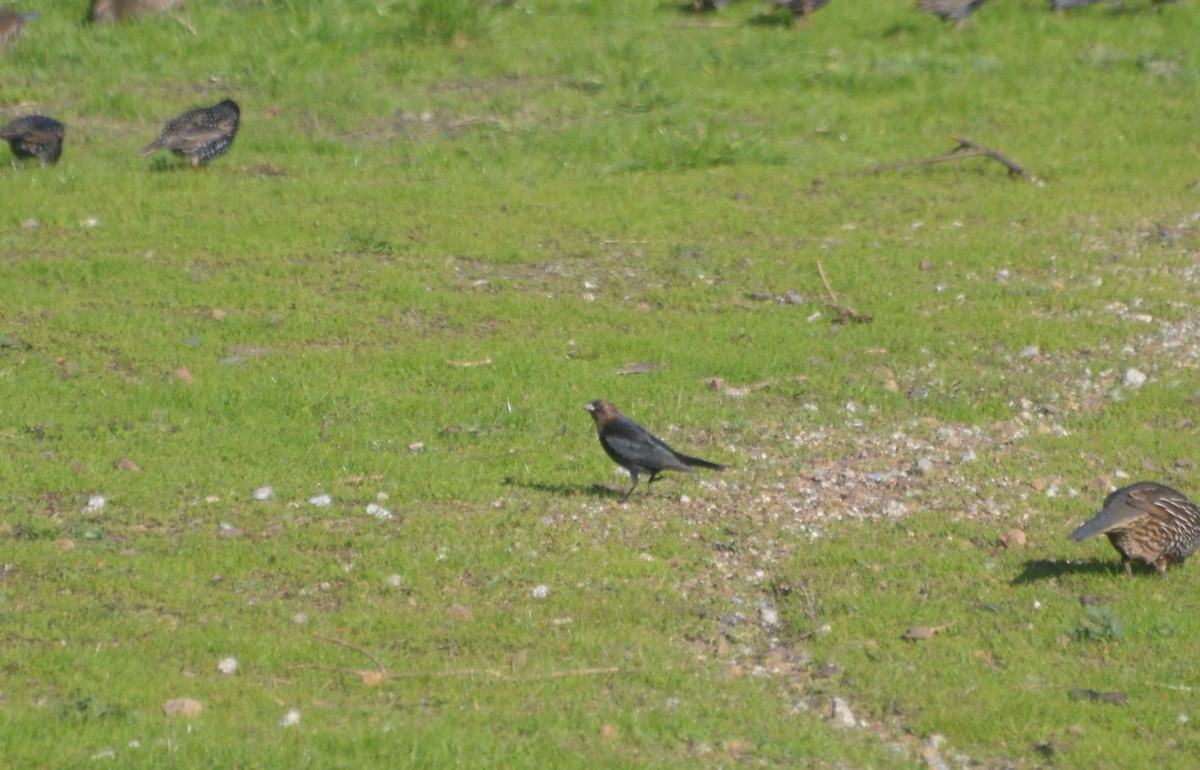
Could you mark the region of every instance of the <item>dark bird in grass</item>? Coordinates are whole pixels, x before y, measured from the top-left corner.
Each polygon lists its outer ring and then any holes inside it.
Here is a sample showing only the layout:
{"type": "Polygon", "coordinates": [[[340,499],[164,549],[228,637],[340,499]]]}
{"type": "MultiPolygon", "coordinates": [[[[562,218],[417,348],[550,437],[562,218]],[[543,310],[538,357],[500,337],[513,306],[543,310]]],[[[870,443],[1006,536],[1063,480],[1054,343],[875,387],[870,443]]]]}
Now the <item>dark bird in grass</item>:
{"type": "Polygon", "coordinates": [[[16,119],[0,129],[0,138],[8,141],[14,155],[18,158],[36,158],[41,166],[56,163],[60,157],[65,133],[65,126],[57,120],[42,115],[31,115],[16,119]]]}
{"type": "Polygon", "coordinates": [[[1153,482],[1139,482],[1117,490],[1108,496],[1101,511],[1069,536],[1070,540],[1081,541],[1098,534],[1105,534],[1115,549],[1121,554],[1126,575],[1132,577],[1131,562],[1137,560],[1153,566],[1164,578],[1169,564],[1182,564],[1200,545],[1200,511],[1187,497],[1173,489],[1153,482]]]}
{"type": "MultiPolygon", "coordinates": [[[[1105,0],[1050,0],[1050,5],[1053,10],[1060,14],[1067,10],[1087,7],[1105,1],[1105,0]]],[[[1112,5],[1118,8],[1122,6],[1122,0],[1107,0],[1112,5]]]]}
{"type": "Polygon", "coordinates": [[[0,8],[0,48],[7,48],[23,35],[25,22],[37,18],[41,15],[36,12],[21,12],[0,8]]]}
{"type": "Polygon", "coordinates": [[[240,112],[238,105],[230,99],[226,99],[211,107],[193,109],[169,121],[158,138],[141,150],[143,155],[166,148],[179,156],[189,158],[193,167],[199,170],[206,163],[223,155],[230,147],[238,131],[240,112]]]}
{"type": "Polygon", "coordinates": [[[636,488],[641,474],[649,473],[648,488],[663,470],[691,472],[693,467],[701,467],[724,471],[725,466],[676,452],[636,422],[624,415],[610,402],[603,400],[594,400],[584,406],[595,422],[601,445],[610,458],[630,473],[633,484],[620,501],[625,502],[636,488]]]}
{"type": "Polygon", "coordinates": [[[117,21],[124,22],[141,15],[160,14],[177,7],[183,6],[186,0],[93,0],[88,17],[89,21],[94,24],[99,24],[117,21]]]}
{"type": "Polygon", "coordinates": [[[954,21],[957,27],[961,27],[972,14],[983,4],[984,0],[918,0],[918,6],[920,10],[933,14],[946,21],[954,21]]]}
{"type": "Polygon", "coordinates": [[[806,19],[810,17],[812,13],[823,8],[829,4],[830,0],[773,0],[773,3],[776,7],[785,8],[791,11],[794,17],[798,17],[802,16],[806,19]]]}

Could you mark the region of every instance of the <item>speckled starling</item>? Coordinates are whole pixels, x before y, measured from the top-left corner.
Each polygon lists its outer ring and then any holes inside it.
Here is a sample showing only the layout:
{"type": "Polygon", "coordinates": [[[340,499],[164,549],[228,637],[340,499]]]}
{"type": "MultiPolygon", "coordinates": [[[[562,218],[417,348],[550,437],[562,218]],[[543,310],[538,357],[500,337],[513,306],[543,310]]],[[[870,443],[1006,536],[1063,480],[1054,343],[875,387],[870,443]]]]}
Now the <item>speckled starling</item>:
{"type": "Polygon", "coordinates": [[[23,35],[25,22],[37,18],[41,15],[36,12],[21,12],[0,8],[0,48],[7,48],[23,35]]]}
{"type": "Polygon", "coordinates": [[[148,154],[161,149],[167,149],[180,156],[189,158],[194,168],[199,169],[206,163],[221,156],[229,149],[238,131],[240,115],[239,107],[234,101],[227,99],[211,107],[193,109],[169,121],[158,138],[142,150],[142,154],[148,154]]]}
{"type": "Polygon", "coordinates": [[[138,15],[159,14],[184,5],[186,0],[93,0],[88,19],[93,23],[97,24],[118,21],[127,21],[138,15]]]}
{"type": "Polygon", "coordinates": [[[19,158],[37,158],[41,166],[56,163],[60,156],[66,127],[57,120],[42,115],[31,115],[16,119],[0,129],[0,138],[8,141],[14,155],[19,158]]]}
{"type": "Polygon", "coordinates": [[[1101,511],[1069,536],[1070,540],[1080,541],[1102,533],[1106,535],[1115,549],[1121,554],[1126,575],[1132,576],[1131,561],[1136,560],[1153,566],[1164,578],[1169,564],[1182,564],[1200,545],[1200,511],[1187,497],[1173,489],[1153,482],[1139,482],[1117,490],[1108,496],[1101,511]]]}
{"type": "MultiPolygon", "coordinates": [[[[1066,10],[1087,7],[1105,1],[1103,0],[1050,0],[1051,9],[1056,12],[1061,13],[1066,10]]],[[[1121,0],[1109,0],[1110,3],[1116,7],[1121,7],[1121,0]]]]}
{"type": "Polygon", "coordinates": [[[777,7],[786,8],[792,12],[794,16],[802,16],[807,18],[814,12],[823,8],[829,4],[830,0],[772,0],[777,7]]]}
{"type": "Polygon", "coordinates": [[[925,12],[931,13],[946,21],[954,21],[957,26],[962,26],[970,16],[983,4],[984,0],[918,0],[918,7],[925,12]]]}

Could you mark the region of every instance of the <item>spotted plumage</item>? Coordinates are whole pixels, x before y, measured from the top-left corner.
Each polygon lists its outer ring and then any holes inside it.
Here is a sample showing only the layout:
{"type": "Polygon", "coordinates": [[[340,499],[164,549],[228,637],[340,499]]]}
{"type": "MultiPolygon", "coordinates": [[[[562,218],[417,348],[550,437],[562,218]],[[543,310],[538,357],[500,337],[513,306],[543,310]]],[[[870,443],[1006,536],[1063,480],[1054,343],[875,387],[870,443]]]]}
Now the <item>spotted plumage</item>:
{"type": "MultiPolygon", "coordinates": [[[[1050,6],[1055,12],[1062,13],[1067,10],[1087,7],[1105,1],[1105,0],[1050,0],[1050,6]]],[[[1122,4],[1122,0],[1107,0],[1111,4],[1115,7],[1120,7],[1122,4]]]]}
{"type": "Polygon", "coordinates": [[[1108,496],[1101,511],[1069,536],[1071,540],[1079,541],[1104,533],[1122,557],[1126,574],[1132,576],[1131,562],[1137,560],[1152,566],[1164,577],[1170,564],[1182,564],[1200,545],[1200,511],[1187,497],[1173,489],[1153,482],[1139,482],[1120,489],[1108,496]]]}
{"type": "Polygon", "coordinates": [[[963,25],[970,16],[983,4],[984,0],[918,0],[918,6],[920,10],[933,14],[946,21],[954,21],[957,27],[963,25]]]}
{"type": "Polygon", "coordinates": [[[208,162],[223,155],[230,147],[238,131],[240,116],[239,107],[233,100],[227,99],[211,107],[193,109],[169,121],[158,138],[141,150],[144,155],[163,149],[169,150],[179,156],[189,158],[194,168],[200,169],[208,162]]]}
{"type": "Polygon", "coordinates": [[[160,14],[185,4],[185,0],[93,0],[88,19],[95,24],[99,24],[117,21],[124,22],[141,15],[160,14]]]}
{"type": "Polygon", "coordinates": [[[37,18],[41,15],[36,12],[19,12],[8,9],[0,8],[0,49],[6,49],[23,35],[26,22],[37,18]]]}
{"type": "Polygon", "coordinates": [[[41,166],[56,163],[60,157],[65,133],[65,126],[55,119],[39,115],[31,115],[16,119],[0,129],[0,139],[7,140],[13,153],[19,159],[36,158],[41,166]]]}
{"type": "Polygon", "coordinates": [[[802,16],[806,19],[814,12],[823,8],[829,4],[830,0],[772,0],[777,7],[789,9],[795,16],[802,16]]]}

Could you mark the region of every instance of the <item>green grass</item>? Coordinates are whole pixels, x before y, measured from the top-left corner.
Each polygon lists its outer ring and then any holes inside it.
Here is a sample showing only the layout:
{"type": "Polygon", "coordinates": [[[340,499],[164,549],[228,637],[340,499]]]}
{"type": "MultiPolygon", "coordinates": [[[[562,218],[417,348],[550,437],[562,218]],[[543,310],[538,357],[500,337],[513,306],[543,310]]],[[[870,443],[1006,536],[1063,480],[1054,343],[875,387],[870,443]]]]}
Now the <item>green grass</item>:
{"type": "Polygon", "coordinates": [[[987,765],[1190,766],[1189,599],[1191,568],[1125,581],[1107,544],[1064,540],[1123,477],[1160,479],[1195,495],[1197,212],[1195,3],[1054,15],[1034,0],[985,6],[961,32],[885,0],[835,3],[796,27],[756,23],[765,8],[745,1],[712,15],[683,14],[673,3],[577,2],[193,2],[185,14],[91,29],[76,1],[56,0],[3,58],[0,118],[41,111],[68,124],[64,159],[52,169],[0,167],[0,671],[0,767],[76,766],[111,749],[121,766],[913,766],[924,760],[907,736],[945,735],[944,753],[987,765]],[[616,476],[580,406],[603,396],[682,450],[731,464],[726,474],[670,479],[618,506],[616,476]],[[232,95],[242,105],[242,129],[230,153],[201,173],[136,154],[173,114],[232,95]],[[1001,150],[1039,175],[1035,186],[982,159],[864,174],[871,166],[943,154],[955,133],[1001,150]],[[833,325],[818,260],[842,303],[874,317],[873,324],[833,325]],[[819,718],[836,694],[873,728],[840,731],[819,718]],[[1128,693],[1126,707],[1069,700],[1077,687],[1128,693]],[[186,695],[206,706],[194,719],[163,717],[162,702],[186,695]],[[1019,524],[1031,535],[1027,550],[996,550],[996,537],[1019,524]],[[907,626],[954,624],[923,643],[899,639],[907,626]],[[1107,612],[1090,633],[1082,593],[1101,595],[1107,612]],[[1022,582],[1031,562],[1050,557],[1060,569],[1022,582]],[[783,626],[760,623],[760,602],[779,605],[783,626]],[[1129,367],[1152,377],[1140,390],[1121,385],[1129,367]],[[375,669],[374,654],[389,676],[371,685],[357,672],[375,669]],[[660,366],[648,375],[615,374],[636,361],[660,366]],[[215,670],[226,655],[242,665],[233,678],[215,670]],[[90,495],[109,500],[102,513],[82,513],[90,495]],[[290,707],[302,713],[299,727],[276,726],[290,707]],[[395,514],[384,522],[365,513],[372,502],[395,514]]]}

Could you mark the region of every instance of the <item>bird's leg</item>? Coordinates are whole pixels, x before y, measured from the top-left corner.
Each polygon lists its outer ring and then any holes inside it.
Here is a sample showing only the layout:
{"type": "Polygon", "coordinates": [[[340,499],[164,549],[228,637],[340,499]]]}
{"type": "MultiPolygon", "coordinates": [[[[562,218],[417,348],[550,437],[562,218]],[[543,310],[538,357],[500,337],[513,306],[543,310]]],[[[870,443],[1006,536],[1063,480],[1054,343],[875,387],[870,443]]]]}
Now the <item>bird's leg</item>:
{"type": "Polygon", "coordinates": [[[648,479],[647,492],[649,495],[651,491],[651,485],[658,479],[659,475],[659,471],[653,471],[648,479]]]}
{"type": "Polygon", "coordinates": [[[625,503],[633,492],[637,485],[638,484],[639,476],[637,473],[631,473],[631,475],[633,482],[630,488],[621,499],[619,503],[625,503]]]}
{"type": "Polygon", "coordinates": [[[1128,579],[1132,579],[1132,560],[1126,557],[1123,561],[1124,570],[1128,579]]]}
{"type": "Polygon", "coordinates": [[[1167,578],[1168,557],[1163,556],[1155,562],[1154,566],[1162,578],[1167,578]]]}

